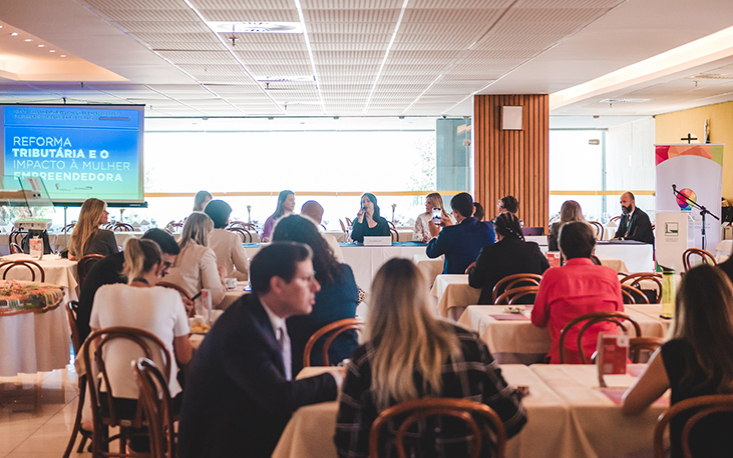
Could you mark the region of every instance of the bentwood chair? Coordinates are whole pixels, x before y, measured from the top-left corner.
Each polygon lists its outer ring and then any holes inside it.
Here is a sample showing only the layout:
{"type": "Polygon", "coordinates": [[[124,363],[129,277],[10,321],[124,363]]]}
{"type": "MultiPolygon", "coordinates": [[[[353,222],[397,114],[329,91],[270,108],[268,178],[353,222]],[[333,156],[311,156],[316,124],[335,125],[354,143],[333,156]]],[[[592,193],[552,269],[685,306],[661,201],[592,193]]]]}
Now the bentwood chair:
{"type": "Polygon", "coordinates": [[[234,226],[232,227],[227,227],[226,230],[230,232],[237,233],[242,239],[242,243],[251,243],[252,241],[252,236],[251,234],[246,228],[238,226],[234,226]]]}
{"type": "Polygon", "coordinates": [[[604,240],[605,230],[604,226],[601,223],[597,221],[590,221],[587,223],[594,227],[596,238],[595,236],[596,240],[604,240]]]}
{"type": "Polygon", "coordinates": [[[507,276],[497,282],[492,291],[492,295],[493,303],[497,303],[497,298],[506,290],[521,286],[530,286],[534,285],[539,286],[541,279],[541,275],[529,273],[520,273],[507,276]]]}
{"type": "Polygon", "coordinates": [[[99,254],[89,254],[82,256],[79,260],[77,264],[77,275],[80,288],[81,287],[93,265],[100,260],[104,258],[104,256],[99,254]]]}
{"type": "Polygon", "coordinates": [[[648,297],[639,289],[627,284],[621,284],[621,290],[624,304],[649,304],[648,297]]]}
{"type": "Polygon", "coordinates": [[[696,248],[689,248],[683,252],[683,267],[685,272],[686,272],[695,265],[691,261],[692,256],[698,256],[702,259],[702,263],[714,265],[717,265],[717,262],[712,254],[704,250],[696,248]]]}
{"type": "MultiPolygon", "coordinates": [[[[93,332],[87,339],[87,343],[83,348],[82,354],[85,366],[94,427],[92,442],[92,458],[109,457],[131,457],[140,455],[126,453],[126,440],[132,434],[133,430],[147,425],[142,412],[142,402],[138,402],[136,413],[129,415],[118,411],[112,385],[105,363],[105,357],[112,350],[107,348],[111,342],[125,341],[143,357],[150,359],[156,354],[162,357],[164,374],[170,374],[171,366],[171,355],[159,338],[146,330],[127,327],[110,327],[93,332]],[[119,453],[106,451],[108,443],[115,439],[119,439],[119,453]],[[109,427],[119,427],[119,437],[108,438],[109,427]],[[102,381],[107,391],[100,390],[102,381]]],[[[133,369],[131,368],[129,377],[133,377],[133,369]]],[[[132,358],[130,364],[135,362],[137,358],[132,358]]]]}
{"type": "Polygon", "coordinates": [[[322,327],[311,336],[307,342],[305,347],[303,359],[303,367],[307,367],[311,366],[311,354],[314,346],[318,340],[325,336],[322,352],[323,366],[330,366],[330,362],[328,356],[328,351],[331,345],[338,335],[346,331],[353,329],[359,330],[363,329],[364,324],[363,320],[355,318],[348,318],[333,322],[322,327]]]}
{"type": "MultiPolygon", "coordinates": [[[[654,433],[654,458],[665,458],[667,454],[664,448],[664,432],[668,424],[676,417],[689,417],[684,424],[681,435],[682,455],[686,458],[695,458],[690,447],[690,435],[697,423],[710,415],[728,412],[730,416],[726,415],[726,425],[733,421],[733,395],[727,394],[718,394],[695,397],[680,401],[669,407],[657,420],[654,433]]],[[[717,437],[728,445],[731,439],[724,437],[717,437]]],[[[716,415],[715,422],[720,423],[721,417],[716,415]]],[[[697,431],[706,426],[701,424],[697,431]]],[[[703,458],[703,455],[698,455],[697,458],[703,458]]],[[[712,455],[706,454],[705,458],[712,455]]]]}
{"type": "Polygon", "coordinates": [[[175,423],[177,419],[174,413],[172,400],[168,387],[166,378],[152,360],[145,358],[140,358],[132,364],[135,373],[137,384],[140,391],[139,401],[142,405],[142,409],[148,424],[150,443],[150,458],[176,458],[176,442],[175,423]]]}
{"type": "MultiPolygon", "coordinates": [[[[421,450],[410,450],[409,455],[405,449],[405,435],[411,433],[410,428],[415,425],[421,425],[420,437],[415,445],[433,449],[438,445],[428,440],[426,435],[438,440],[444,439],[439,435],[449,433],[460,433],[461,439],[466,438],[465,442],[473,444],[473,449],[469,456],[475,458],[486,455],[488,449],[493,448],[491,457],[500,458],[505,457],[506,439],[505,428],[499,416],[486,404],[465,399],[449,398],[424,398],[398,404],[383,411],[372,424],[369,437],[369,458],[391,455],[380,449],[389,440],[380,440],[383,430],[396,430],[394,444],[399,458],[405,458],[414,454],[421,456],[421,450]],[[442,417],[441,427],[437,427],[438,423],[428,420],[436,417],[442,417]],[[406,416],[397,427],[396,421],[406,416]],[[463,423],[463,429],[457,426],[463,423]],[[466,435],[471,437],[470,443],[466,435]],[[454,424],[456,431],[452,431],[454,424]],[[477,419],[482,420],[481,425],[477,419]]],[[[453,434],[452,437],[445,437],[444,446],[448,447],[455,438],[453,434]]]]}
{"type": "Polygon", "coordinates": [[[8,272],[12,269],[16,267],[25,267],[29,269],[31,273],[31,281],[36,281],[36,272],[34,269],[38,270],[41,283],[45,282],[45,272],[42,266],[36,262],[31,260],[15,260],[13,261],[7,261],[0,263],[0,271],[3,271],[2,279],[5,280],[7,279],[8,272]]]}
{"type": "Polygon", "coordinates": [[[662,346],[666,341],[660,337],[634,337],[629,340],[629,359],[634,363],[647,362],[652,353],[662,346]],[[642,360],[642,356],[646,356],[646,358],[642,360]]]}
{"type": "Polygon", "coordinates": [[[603,322],[613,322],[625,332],[627,331],[626,326],[622,321],[629,321],[633,326],[636,333],[636,337],[641,337],[641,330],[639,324],[633,318],[626,314],[621,312],[614,311],[612,312],[594,312],[582,315],[572,320],[562,329],[559,341],[559,352],[560,364],[565,364],[565,342],[566,336],[570,329],[574,327],[575,325],[586,321],[578,333],[577,340],[577,346],[580,359],[582,364],[586,364],[589,362],[583,351],[582,340],[584,334],[589,328],[595,324],[603,322]]]}
{"type": "Polygon", "coordinates": [[[609,221],[609,223],[613,223],[615,222],[620,224],[621,216],[614,216],[616,217],[612,217],[609,221]]]}
{"type": "Polygon", "coordinates": [[[344,223],[340,218],[339,221],[342,231],[346,234],[348,232],[344,223]]]}
{"type": "Polygon", "coordinates": [[[496,299],[495,304],[498,305],[509,305],[520,304],[519,300],[525,297],[531,296],[532,300],[529,302],[526,300],[520,303],[534,303],[534,299],[539,288],[538,284],[537,285],[523,286],[507,289],[496,299]]]}
{"type": "MultiPolygon", "coordinates": [[[[78,377],[79,393],[77,411],[71,436],[63,457],[67,458],[70,456],[78,434],[81,434],[82,438],[76,453],[83,453],[86,442],[92,438],[92,434],[85,430],[81,429],[83,407],[86,391],[86,375],[83,374],[78,377]]],[[[71,335],[72,345],[74,352],[75,358],[80,357],[79,352],[82,344],[77,324],[77,317],[78,301],[68,301],[66,309],[71,335]]]]}
{"type": "Polygon", "coordinates": [[[620,283],[622,284],[627,284],[642,291],[649,299],[649,303],[658,303],[661,298],[662,292],[662,275],[655,272],[639,272],[641,273],[628,274],[621,278],[620,283]],[[645,286],[653,288],[653,289],[641,287],[645,286]],[[654,295],[653,299],[650,295],[654,295]]]}

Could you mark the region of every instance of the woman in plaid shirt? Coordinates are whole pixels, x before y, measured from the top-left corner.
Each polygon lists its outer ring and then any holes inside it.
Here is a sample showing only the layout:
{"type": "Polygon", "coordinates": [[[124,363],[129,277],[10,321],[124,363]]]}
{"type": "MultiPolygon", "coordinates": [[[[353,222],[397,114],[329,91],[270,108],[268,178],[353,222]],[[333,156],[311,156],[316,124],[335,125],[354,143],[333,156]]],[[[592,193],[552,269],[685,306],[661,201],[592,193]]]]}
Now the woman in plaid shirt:
{"type": "MultiPolygon", "coordinates": [[[[398,403],[425,397],[443,397],[462,398],[485,403],[495,410],[505,425],[508,437],[517,434],[526,422],[526,414],[515,392],[508,387],[486,346],[476,334],[434,317],[429,307],[428,286],[418,269],[410,260],[395,258],[384,264],[375,277],[367,325],[368,342],[355,350],[347,370],[337,420],[335,442],[340,457],[368,457],[369,428],[380,412],[398,403]]],[[[470,439],[464,428],[436,418],[427,426],[422,424],[405,437],[409,456],[430,457],[448,457],[465,456],[470,439]]],[[[383,442],[381,449],[387,449],[388,455],[396,455],[388,440],[383,442]]],[[[395,425],[389,425],[389,431],[394,432],[399,424],[399,418],[395,425]]]]}

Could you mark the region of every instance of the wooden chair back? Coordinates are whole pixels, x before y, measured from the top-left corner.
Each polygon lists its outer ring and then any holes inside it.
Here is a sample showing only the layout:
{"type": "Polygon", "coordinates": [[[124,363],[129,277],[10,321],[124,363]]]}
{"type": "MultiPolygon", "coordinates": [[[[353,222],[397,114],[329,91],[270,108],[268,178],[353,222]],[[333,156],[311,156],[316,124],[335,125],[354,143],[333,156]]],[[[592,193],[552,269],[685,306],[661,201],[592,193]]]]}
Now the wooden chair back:
{"type": "MultiPolygon", "coordinates": [[[[91,438],[91,434],[81,429],[82,416],[85,396],[86,396],[86,374],[81,374],[78,379],[79,389],[79,399],[75,421],[71,436],[63,457],[64,458],[69,458],[72,452],[78,434],[82,433],[82,439],[76,453],[82,453],[86,442],[91,438]]],[[[72,342],[75,358],[79,357],[80,348],[82,344],[77,324],[77,319],[78,301],[69,301],[66,305],[66,311],[70,329],[72,342]]]]}
{"type": "Polygon", "coordinates": [[[598,240],[604,240],[605,230],[604,225],[597,221],[589,221],[588,224],[589,224],[594,228],[597,241],[598,240]]]}
{"type": "Polygon", "coordinates": [[[539,285],[541,280],[541,275],[528,273],[520,273],[507,276],[503,278],[495,284],[492,294],[493,303],[497,304],[496,300],[505,290],[520,286],[524,286],[539,285]]]}
{"type": "Polygon", "coordinates": [[[649,304],[649,301],[646,295],[639,289],[627,284],[621,284],[622,296],[623,296],[624,304],[649,304]]]}
{"type": "Polygon", "coordinates": [[[247,229],[245,230],[256,232],[256,227],[253,223],[249,223],[241,221],[233,221],[231,222],[230,222],[227,228],[237,227],[247,229]]]}
{"type": "Polygon", "coordinates": [[[661,300],[662,292],[662,274],[654,272],[639,272],[641,273],[628,274],[623,277],[620,281],[622,285],[627,284],[636,288],[644,292],[641,282],[646,282],[648,286],[653,286],[656,298],[655,304],[661,300]]]}
{"type": "Polygon", "coordinates": [[[36,281],[36,273],[34,268],[38,270],[40,278],[41,283],[45,282],[45,272],[42,266],[36,262],[32,260],[15,260],[11,261],[7,261],[0,263],[0,270],[4,269],[2,279],[6,281],[8,273],[12,268],[23,266],[29,269],[31,273],[31,281],[36,281]]]}
{"type": "Polygon", "coordinates": [[[112,230],[116,232],[132,232],[136,229],[130,224],[121,222],[115,222],[117,223],[113,223],[113,225],[111,229],[112,230]]]}
{"type": "Polygon", "coordinates": [[[353,226],[353,223],[351,219],[347,217],[345,217],[345,221],[346,221],[348,226],[353,226]]]}
{"type": "Polygon", "coordinates": [[[469,457],[478,458],[482,453],[482,448],[485,434],[489,442],[493,444],[494,450],[491,456],[501,458],[505,457],[506,441],[506,431],[503,423],[495,411],[485,404],[465,399],[447,398],[424,398],[398,404],[383,411],[371,425],[369,440],[369,458],[380,458],[380,434],[385,427],[397,417],[403,415],[408,415],[402,422],[397,430],[394,444],[399,458],[407,458],[404,443],[405,435],[411,426],[430,417],[451,417],[463,421],[466,425],[466,429],[473,438],[474,450],[469,457]],[[475,417],[481,418],[484,424],[480,426],[475,417]],[[481,430],[489,432],[484,434],[481,430]]]}
{"type": "Polygon", "coordinates": [[[65,234],[69,232],[69,231],[73,231],[74,228],[76,223],[71,223],[62,227],[61,232],[65,234]]]}
{"type": "Polygon", "coordinates": [[[577,339],[578,351],[580,358],[582,364],[587,364],[588,360],[583,352],[582,339],[584,332],[593,325],[602,322],[613,322],[625,332],[627,331],[626,326],[623,322],[624,320],[630,322],[633,326],[636,333],[636,337],[641,337],[641,330],[639,324],[633,318],[626,314],[621,312],[614,311],[612,312],[594,312],[582,315],[572,320],[562,329],[559,341],[559,350],[560,364],[565,364],[565,343],[566,335],[570,329],[577,324],[586,321],[578,333],[577,339]]]}
{"type": "Polygon", "coordinates": [[[701,249],[695,248],[689,248],[683,252],[683,267],[685,272],[686,272],[695,265],[691,261],[691,257],[695,256],[699,256],[705,264],[717,265],[717,262],[712,254],[707,251],[701,249]]]}
{"type": "Polygon", "coordinates": [[[94,264],[100,260],[104,258],[104,256],[99,254],[90,254],[82,256],[79,260],[77,264],[77,275],[80,287],[82,286],[89,272],[94,264]]]}
{"type": "Polygon", "coordinates": [[[339,221],[341,228],[344,233],[346,233],[348,232],[344,223],[340,218],[339,221]]]}
{"type": "MultiPolygon", "coordinates": [[[[138,401],[138,407],[134,418],[124,418],[118,415],[116,409],[113,390],[104,360],[106,346],[111,342],[122,340],[129,342],[135,345],[145,358],[153,359],[153,353],[162,355],[165,374],[170,374],[171,366],[171,355],[159,338],[150,332],[141,329],[126,327],[110,327],[93,332],[87,339],[88,344],[83,347],[82,354],[86,369],[86,375],[94,429],[92,441],[92,457],[125,456],[131,456],[125,453],[125,441],[130,428],[139,428],[143,426],[142,403],[138,401]],[[108,428],[120,426],[120,453],[111,453],[102,449],[107,445],[104,440],[108,428]],[[106,387],[106,395],[107,402],[103,404],[99,383],[101,379],[106,387]]],[[[134,364],[136,360],[131,360],[129,364],[134,364]]],[[[133,377],[133,368],[129,376],[133,377]]]]}
{"type": "Polygon", "coordinates": [[[390,231],[391,241],[394,242],[398,242],[399,240],[399,234],[396,230],[391,227],[390,226],[390,231]]]}
{"type": "Polygon", "coordinates": [[[185,289],[179,285],[174,283],[162,281],[156,282],[156,286],[161,286],[167,288],[173,289],[180,293],[180,294],[183,298],[188,300],[191,301],[191,297],[185,289]]]}
{"type": "Polygon", "coordinates": [[[72,346],[74,351],[75,357],[79,357],[79,351],[82,345],[80,334],[78,329],[77,322],[78,301],[69,301],[66,305],[66,309],[71,335],[72,342],[72,346]]]}
{"type": "MultiPolygon", "coordinates": [[[[648,356],[662,346],[666,341],[660,337],[634,337],[629,340],[629,359],[631,359],[632,363],[638,363],[642,362],[641,356],[645,354],[648,356]]],[[[644,362],[648,361],[648,357],[644,362]]]]}
{"type": "Polygon", "coordinates": [[[253,239],[251,233],[246,229],[242,227],[236,226],[234,227],[227,227],[226,229],[227,231],[239,234],[242,239],[242,243],[251,243],[253,239]]]}
{"type": "Polygon", "coordinates": [[[670,407],[659,417],[655,426],[654,435],[654,458],[664,458],[667,456],[664,446],[664,432],[667,426],[674,417],[681,414],[688,414],[692,411],[696,412],[685,422],[681,436],[682,454],[685,458],[693,458],[689,443],[689,437],[693,427],[702,419],[709,415],[722,412],[729,412],[733,413],[733,395],[727,394],[717,394],[715,395],[699,396],[680,401],[670,407]]]}
{"type": "Polygon", "coordinates": [[[139,401],[142,405],[142,409],[147,420],[150,440],[150,458],[176,458],[175,424],[176,418],[173,411],[172,399],[168,387],[166,377],[162,374],[153,361],[146,358],[140,358],[133,365],[140,394],[139,401]]]}
{"type": "Polygon", "coordinates": [[[499,305],[503,305],[507,304],[509,305],[518,304],[519,299],[528,296],[536,296],[539,286],[537,285],[533,285],[529,286],[523,286],[505,290],[500,296],[496,299],[495,304],[499,305]]]}
{"type": "Polygon", "coordinates": [[[609,223],[618,222],[621,220],[621,216],[614,216],[616,217],[612,217],[609,221],[609,223]]]}
{"type": "Polygon", "coordinates": [[[23,253],[20,243],[20,237],[22,240],[23,233],[12,229],[8,237],[8,243],[9,249],[11,254],[23,253]]]}
{"type": "Polygon", "coordinates": [[[19,244],[11,242],[9,244],[10,253],[12,254],[16,254],[23,253],[22,247],[19,244]]]}
{"type": "Polygon", "coordinates": [[[322,327],[311,336],[307,342],[305,347],[303,359],[303,367],[309,367],[311,360],[311,353],[314,345],[320,338],[328,334],[324,343],[322,353],[324,367],[330,365],[328,355],[328,351],[332,343],[338,335],[348,330],[353,329],[362,330],[365,323],[361,320],[356,318],[348,318],[333,322],[322,327]]]}

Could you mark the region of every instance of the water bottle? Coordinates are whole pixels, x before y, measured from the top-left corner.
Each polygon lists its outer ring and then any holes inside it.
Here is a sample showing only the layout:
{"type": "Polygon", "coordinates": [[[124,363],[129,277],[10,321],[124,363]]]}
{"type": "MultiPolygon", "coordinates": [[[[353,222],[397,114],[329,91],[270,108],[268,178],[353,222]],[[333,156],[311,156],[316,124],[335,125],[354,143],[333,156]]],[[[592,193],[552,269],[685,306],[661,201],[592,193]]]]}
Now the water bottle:
{"type": "Polygon", "coordinates": [[[662,276],[662,309],[661,318],[670,319],[674,317],[675,307],[676,288],[675,281],[675,269],[662,266],[663,271],[662,276]]]}

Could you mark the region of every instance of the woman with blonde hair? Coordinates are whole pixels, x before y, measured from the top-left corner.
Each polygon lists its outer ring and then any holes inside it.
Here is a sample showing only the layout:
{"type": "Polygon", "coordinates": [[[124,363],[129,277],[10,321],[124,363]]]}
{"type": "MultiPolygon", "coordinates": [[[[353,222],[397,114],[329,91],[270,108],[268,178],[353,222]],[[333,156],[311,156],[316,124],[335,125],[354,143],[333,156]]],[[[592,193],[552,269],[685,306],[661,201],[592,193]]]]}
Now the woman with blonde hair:
{"type": "Polygon", "coordinates": [[[74,228],[69,245],[69,259],[79,259],[85,255],[92,254],[99,254],[104,256],[120,252],[113,232],[105,229],[100,229],[100,225],[108,223],[108,213],[106,203],[100,199],[90,198],[83,203],[78,220],[74,228]]]}
{"type": "MultiPolygon", "coordinates": [[[[174,398],[174,405],[180,405],[181,387],[177,380],[178,364],[186,364],[191,360],[192,350],[188,338],[189,326],[184,306],[180,296],[175,290],[156,286],[167,266],[157,243],[151,240],[131,238],[125,243],[123,272],[129,282],[101,286],[95,294],[90,323],[92,331],[110,327],[121,326],[143,329],[155,335],[160,339],[171,354],[171,372],[167,376],[170,393],[174,398]]],[[[143,355],[123,344],[111,343],[105,358],[105,364],[115,396],[114,400],[117,414],[124,418],[134,418],[137,409],[138,389],[129,364],[143,355]]],[[[145,451],[147,440],[131,442],[130,447],[136,451],[145,451]]],[[[162,355],[154,354],[152,359],[159,367],[163,367],[162,355]]]]}
{"type": "Polygon", "coordinates": [[[441,209],[441,221],[445,223],[445,225],[451,225],[455,224],[455,220],[451,214],[445,210],[441,194],[434,192],[427,194],[425,202],[425,207],[426,211],[418,216],[415,225],[413,233],[413,241],[416,241],[426,243],[432,238],[429,227],[432,222],[432,216],[433,209],[441,209]]]}
{"type": "MultiPolygon", "coordinates": [[[[725,274],[718,268],[703,264],[688,271],[683,277],[676,299],[676,311],[672,338],[661,347],[651,358],[645,372],[624,395],[622,411],[625,415],[638,415],[671,388],[671,404],[699,396],[718,394],[733,394],[733,286],[725,274]]],[[[729,413],[719,413],[702,419],[690,432],[690,445],[693,456],[718,457],[731,455],[731,441],[728,437],[733,425],[733,415],[729,413]]],[[[672,457],[682,457],[681,436],[685,421],[695,412],[691,411],[684,415],[677,415],[672,419],[670,432],[672,457]]]]}
{"type": "Polygon", "coordinates": [[[211,218],[204,213],[194,212],[187,219],[179,242],[179,246],[181,250],[169,272],[166,281],[179,285],[192,297],[196,296],[202,289],[210,289],[213,304],[215,307],[222,301],[226,292],[223,280],[226,276],[225,268],[217,268],[217,259],[213,250],[208,247],[209,237],[214,228],[214,224],[211,218]]]}
{"type": "MultiPolygon", "coordinates": [[[[475,334],[442,320],[436,319],[430,309],[429,290],[425,280],[418,269],[410,260],[395,258],[384,264],[375,276],[366,327],[366,333],[369,340],[352,354],[342,392],[337,420],[335,440],[339,457],[368,455],[369,428],[380,412],[395,404],[425,397],[446,397],[479,400],[493,408],[505,424],[508,438],[517,434],[526,422],[526,415],[517,395],[509,389],[485,344],[475,334]]],[[[444,428],[441,434],[442,448],[424,441],[424,437],[418,442],[409,443],[408,456],[424,456],[427,450],[431,451],[430,456],[464,456],[466,450],[465,431],[457,431],[444,428]]]]}
{"type": "Polygon", "coordinates": [[[560,214],[560,220],[551,226],[548,237],[548,251],[559,251],[558,240],[558,235],[562,226],[569,222],[586,222],[579,203],[573,200],[569,200],[562,203],[560,214]]]}

